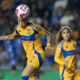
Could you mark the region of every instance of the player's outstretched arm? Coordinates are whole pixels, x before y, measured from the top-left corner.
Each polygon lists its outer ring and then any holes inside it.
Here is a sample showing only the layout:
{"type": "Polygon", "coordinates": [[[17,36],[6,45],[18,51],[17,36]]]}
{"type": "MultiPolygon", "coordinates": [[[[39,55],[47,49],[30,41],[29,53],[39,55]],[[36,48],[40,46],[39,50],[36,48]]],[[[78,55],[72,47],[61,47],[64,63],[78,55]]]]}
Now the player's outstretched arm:
{"type": "Polygon", "coordinates": [[[11,40],[15,39],[19,37],[20,36],[16,35],[10,34],[12,35],[0,36],[0,40],[11,40]]]}
{"type": "Polygon", "coordinates": [[[52,34],[51,33],[46,30],[45,29],[45,34],[47,37],[47,44],[48,46],[51,42],[52,36],[52,34]],[[49,43],[49,44],[48,44],[48,43],[49,43]]]}
{"type": "Polygon", "coordinates": [[[41,35],[47,36],[47,43],[50,43],[51,41],[52,34],[45,29],[39,25],[33,23],[32,28],[37,31],[39,31],[37,32],[41,35]]]}

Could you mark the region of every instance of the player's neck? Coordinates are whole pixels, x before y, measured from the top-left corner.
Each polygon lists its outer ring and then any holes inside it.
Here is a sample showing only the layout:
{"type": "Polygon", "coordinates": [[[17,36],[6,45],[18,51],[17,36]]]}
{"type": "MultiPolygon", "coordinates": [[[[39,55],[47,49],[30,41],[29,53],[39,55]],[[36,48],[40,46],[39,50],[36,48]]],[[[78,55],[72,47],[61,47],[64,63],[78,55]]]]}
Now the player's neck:
{"type": "Polygon", "coordinates": [[[27,26],[33,24],[29,22],[28,21],[27,26]]]}
{"type": "Polygon", "coordinates": [[[71,39],[67,40],[64,41],[68,42],[71,42],[71,39]]]}
{"type": "Polygon", "coordinates": [[[27,22],[25,26],[21,28],[26,28],[28,26],[32,24],[32,23],[27,22]]]}

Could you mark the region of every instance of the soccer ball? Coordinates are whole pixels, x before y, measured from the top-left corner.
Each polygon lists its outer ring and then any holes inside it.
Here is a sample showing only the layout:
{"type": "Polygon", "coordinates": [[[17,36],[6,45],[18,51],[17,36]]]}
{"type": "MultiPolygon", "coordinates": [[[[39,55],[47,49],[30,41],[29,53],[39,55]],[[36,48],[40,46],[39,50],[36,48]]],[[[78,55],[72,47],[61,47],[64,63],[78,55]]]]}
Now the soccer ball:
{"type": "Polygon", "coordinates": [[[20,4],[22,5],[17,6],[16,11],[16,16],[22,19],[27,17],[28,15],[29,17],[30,11],[30,7],[29,9],[28,5],[20,4]]]}

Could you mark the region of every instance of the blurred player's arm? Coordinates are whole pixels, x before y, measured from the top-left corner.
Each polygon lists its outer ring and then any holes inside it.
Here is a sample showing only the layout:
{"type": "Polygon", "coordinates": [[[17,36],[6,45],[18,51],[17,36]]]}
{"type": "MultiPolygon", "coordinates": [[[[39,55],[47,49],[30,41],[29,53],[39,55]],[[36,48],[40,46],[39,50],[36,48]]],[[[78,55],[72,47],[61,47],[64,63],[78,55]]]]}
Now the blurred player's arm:
{"type": "Polygon", "coordinates": [[[63,65],[65,64],[64,60],[63,60],[60,58],[62,53],[61,51],[61,47],[62,47],[60,43],[57,47],[54,59],[56,63],[63,65]]]}
{"type": "Polygon", "coordinates": [[[46,30],[44,28],[45,32],[45,36],[47,36],[47,47],[50,46],[52,37],[52,34],[46,30]]]}
{"type": "Polygon", "coordinates": [[[31,26],[37,31],[38,31],[39,34],[45,36],[47,36],[47,45],[50,46],[50,43],[52,34],[42,27],[40,25],[34,24],[36,26],[31,26]]]}
{"type": "Polygon", "coordinates": [[[38,28],[39,34],[47,37],[47,46],[50,46],[51,38],[52,38],[52,34],[42,27],[40,25],[38,28]]]}
{"type": "Polygon", "coordinates": [[[19,37],[19,34],[16,29],[17,26],[16,26],[13,33],[9,35],[1,36],[0,35],[0,40],[11,40],[15,39],[19,37]]]}
{"type": "Polygon", "coordinates": [[[15,39],[19,37],[20,36],[16,35],[10,34],[12,35],[0,36],[0,40],[11,40],[15,39]]]}

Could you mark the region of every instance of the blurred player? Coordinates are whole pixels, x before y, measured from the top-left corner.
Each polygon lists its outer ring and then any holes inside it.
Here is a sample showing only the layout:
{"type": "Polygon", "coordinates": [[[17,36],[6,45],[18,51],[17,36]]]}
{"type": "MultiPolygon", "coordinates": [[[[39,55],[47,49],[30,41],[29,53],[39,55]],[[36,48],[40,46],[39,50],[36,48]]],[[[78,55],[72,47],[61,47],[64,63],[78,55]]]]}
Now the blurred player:
{"type": "Polygon", "coordinates": [[[55,56],[55,61],[60,65],[59,68],[60,76],[62,80],[80,80],[80,76],[77,70],[75,69],[77,68],[76,63],[77,63],[76,60],[76,48],[77,46],[75,41],[73,40],[72,39],[72,32],[70,28],[71,27],[65,26],[63,26],[60,30],[58,34],[57,35],[57,40],[59,44],[58,44],[55,56]]]}
{"type": "Polygon", "coordinates": [[[41,43],[39,37],[39,35],[47,35],[48,43],[50,42],[50,35],[45,29],[38,25],[33,23],[29,23],[28,21],[29,13],[30,15],[30,10],[28,6],[23,4],[19,5],[16,9],[16,13],[18,22],[18,24],[15,29],[13,34],[5,36],[1,36],[0,39],[1,40],[10,40],[20,37],[22,41],[24,49],[25,49],[26,53],[27,61],[27,65],[24,70],[22,74],[22,80],[35,80],[37,79],[37,75],[41,66],[43,63],[45,59],[44,51],[43,51],[41,43]]]}

